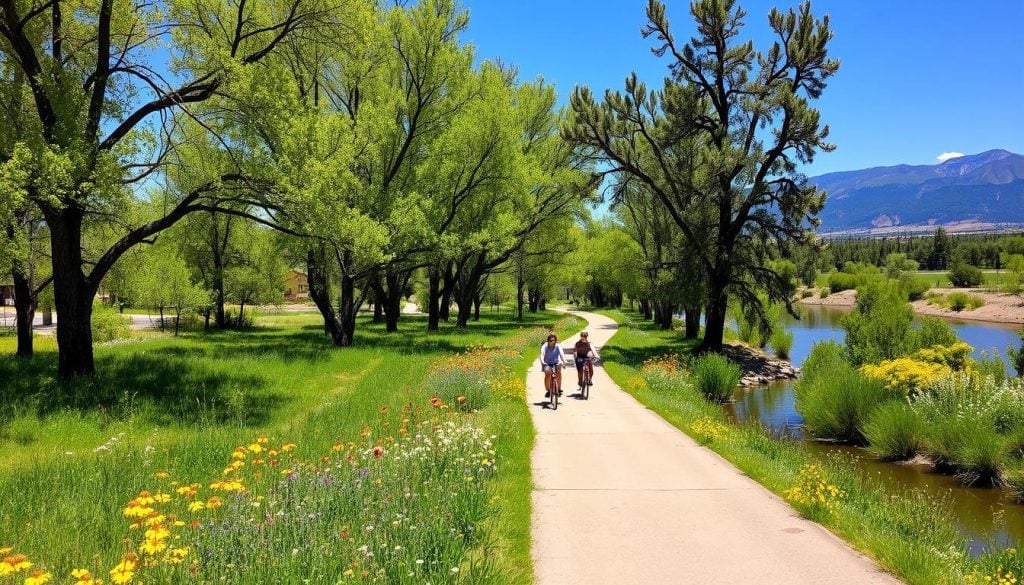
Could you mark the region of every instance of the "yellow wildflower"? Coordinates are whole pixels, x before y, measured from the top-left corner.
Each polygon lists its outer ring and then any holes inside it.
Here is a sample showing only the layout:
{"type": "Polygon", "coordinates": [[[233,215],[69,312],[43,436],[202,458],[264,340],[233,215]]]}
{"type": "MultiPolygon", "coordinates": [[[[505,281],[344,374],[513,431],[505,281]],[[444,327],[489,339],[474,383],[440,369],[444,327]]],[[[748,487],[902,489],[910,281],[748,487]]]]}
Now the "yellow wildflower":
{"type": "Polygon", "coordinates": [[[76,568],[71,571],[71,576],[76,579],[75,583],[72,585],[94,585],[97,583],[90,571],[88,569],[80,568],[76,568]]]}
{"type": "Polygon", "coordinates": [[[285,452],[289,452],[294,450],[296,447],[296,445],[292,443],[291,443],[286,444],[281,446],[281,451],[285,452]]]}
{"type": "Polygon", "coordinates": [[[33,574],[24,579],[24,585],[43,585],[52,580],[52,574],[41,569],[37,569],[33,574]]]}
{"type": "Polygon", "coordinates": [[[28,561],[24,554],[16,554],[4,558],[0,564],[0,576],[5,576],[17,573],[32,567],[32,563],[28,561]]]}
{"type": "Polygon", "coordinates": [[[259,453],[263,451],[264,450],[262,446],[258,443],[253,443],[248,446],[248,450],[252,453],[259,453]]]}
{"type": "Polygon", "coordinates": [[[162,551],[167,548],[167,544],[163,540],[153,539],[147,539],[139,546],[139,550],[148,555],[154,555],[162,551]]]}
{"type": "Polygon", "coordinates": [[[129,558],[125,558],[122,562],[115,566],[110,572],[111,577],[114,583],[120,585],[130,583],[133,579],[135,570],[137,566],[135,561],[129,558]]]}
{"type": "Polygon", "coordinates": [[[205,502],[197,501],[193,501],[188,506],[188,510],[191,512],[195,512],[203,510],[206,506],[205,502]]]}

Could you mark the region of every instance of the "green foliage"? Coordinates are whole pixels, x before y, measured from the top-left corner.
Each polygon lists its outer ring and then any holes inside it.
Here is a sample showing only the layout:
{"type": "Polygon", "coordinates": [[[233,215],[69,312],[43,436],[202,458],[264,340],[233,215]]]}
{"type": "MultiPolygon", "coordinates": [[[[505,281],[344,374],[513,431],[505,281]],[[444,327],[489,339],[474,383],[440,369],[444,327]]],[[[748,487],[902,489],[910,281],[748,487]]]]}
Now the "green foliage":
{"type": "Polygon", "coordinates": [[[794,334],[782,327],[777,327],[771,336],[769,343],[776,356],[784,359],[788,359],[794,342],[794,334]]]}
{"type": "Polygon", "coordinates": [[[955,264],[950,270],[948,277],[953,286],[967,288],[971,288],[981,286],[984,281],[984,276],[981,270],[976,267],[963,262],[955,264]]]}
{"type": "Polygon", "coordinates": [[[742,376],[742,368],[727,358],[718,354],[709,353],[701,356],[693,361],[692,370],[697,389],[709,400],[716,402],[725,402],[730,400],[742,376]]]}
{"type": "Polygon", "coordinates": [[[926,281],[918,279],[909,278],[904,281],[908,295],[910,301],[915,301],[923,299],[928,291],[931,287],[926,281]]]}
{"type": "Polygon", "coordinates": [[[910,459],[922,449],[925,429],[919,415],[906,401],[894,400],[882,404],[872,412],[863,425],[863,433],[868,443],[868,450],[880,458],[896,461],[910,459]]]}
{"type": "Polygon", "coordinates": [[[949,309],[955,312],[960,312],[966,310],[974,310],[985,305],[984,299],[978,296],[962,292],[955,292],[945,295],[937,294],[929,295],[927,298],[929,304],[949,309]]]}
{"type": "Polygon", "coordinates": [[[899,284],[894,282],[875,282],[858,290],[856,309],[843,319],[843,326],[846,331],[846,345],[849,361],[856,366],[868,363],[876,363],[889,359],[893,359],[907,352],[907,339],[913,320],[913,310],[906,301],[906,296],[899,284]]]}
{"type": "Polygon", "coordinates": [[[93,312],[91,324],[93,340],[97,343],[107,342],[130,337],[132,333],[132,323],[131,318],[121,314],[114,308],[102,303],[96,303],[93,308],[93,312]]]}
{"type": "Polygon", "coordinates": [[[841,346],[831,342],[816,345],[802,368],[802,376],[795,386],[796,407],[803,417],[805,427],[813,436],[861,444],[864,442],[863,426],[876,408],[891,398],[891,394],[880,381],[869,379],[859,372],[847,361],[841,346]]]}
{"type": "Polygon", "coordinates": [[[1018,377],[1024,377],[1024,328],[1018,334],[1021,340],[1021,347],[1015,347],[1011,346],[1007,348],[1007,356],[1009,357],[1010,361],[1017,373],[1018,377]]]}
{"type": "Polygon", "coordinates": [[[890,278],[899,280],[910,272],[916,271],[920,265],[916,261],[909,259],[905,253],[890,253],[886,258],[884,268],[885,274],[890,278]]]}

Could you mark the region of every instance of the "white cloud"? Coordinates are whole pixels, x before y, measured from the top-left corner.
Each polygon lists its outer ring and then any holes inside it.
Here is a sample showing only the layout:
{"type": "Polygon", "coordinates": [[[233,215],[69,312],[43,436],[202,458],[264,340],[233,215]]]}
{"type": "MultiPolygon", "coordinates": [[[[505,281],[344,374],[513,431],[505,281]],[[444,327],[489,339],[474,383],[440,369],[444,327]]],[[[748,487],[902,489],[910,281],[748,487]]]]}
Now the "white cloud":
{"type": "Polygon", "coordinates": [[[944,162],[948,160],[965,156],[964,153],[957,152],[953,151],[954,152],[944,152],[937,156],[937,160],[940,162],[944,162]]]}

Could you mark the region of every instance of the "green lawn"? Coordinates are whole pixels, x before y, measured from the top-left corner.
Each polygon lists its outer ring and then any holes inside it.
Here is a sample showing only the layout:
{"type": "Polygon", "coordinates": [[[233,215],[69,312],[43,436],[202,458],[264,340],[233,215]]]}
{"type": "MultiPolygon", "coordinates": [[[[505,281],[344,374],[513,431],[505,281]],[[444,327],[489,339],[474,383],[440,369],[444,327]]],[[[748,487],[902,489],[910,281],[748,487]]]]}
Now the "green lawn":
{"type": "Polygon", "coordinates": [[[647,359],[671,352],[687,354],[693,350],[693,342],[684,340],[678,332],[660,330],[631,312],[605,311],[620,323],[621,328],[602,350],[604,366],[612,378],[626,391],[678,428],[720,454],[749,476],[780,496],[786,497],[786,491],[799,484],[818,483],[816,472],[804,467],[813,464],[822,470],[824,482],[838,487],[845,494],[836,500],[834,510],[815,504],[804,504],[787,497],[802,514],[826,526],[908,583],[921,585],[984,582],[984,578],[1018,565],[1013,553],[1000,551],[975,559],[967,557],[965,540],[952,526],[944,503],[911,489],[897,490],[872,481],[842,458],[823,457],[820,451],[805,449],[800,443],[772,438],[760,425],[737,425],[728,423],[721,408],[704,400],[693,386],[693,381],[683,373],[665,385],[665,378],[645,372],[641,367],[647,359]]]}
{"type": "MultiPolygon", "coordinates": [[[[111,566],[123,552],[126,525],[120,509],[139,491],[150,487],[157,471],[199,480],[218,476],[233,448],[251,442],[258,434],[297,444],[296,456],[314,460],[340,442],[357,440],[363,427],[381,425],[384,410],[399,412],[406,403],[428,404],[430,397],[421,387],[430,363],[476,345],[493,345],[515,337],[522,327],[549,326],[562,317],[553,313],[529,315],[523,324],[512,321],[510,312],[488,313],[464,332],[445,325],[440,333],[426,333],[424,318],[403,317],[400,334],[387,334],[367,319],[358,324],[356,348],[330,348],[317,314],[264,314],[255,330],[242,332],[189,332],[177,338],[152,334],[142,339],[97,346],[97,378],[86,383],[63,385],[54,380],[56,358],[52,338],[37,338],[38,356],[29,363],[13,359],[14,339],[0,338],[0,444],[4,454],[0,469],[0,548],[8,545],[65,573],[85,559],[100,559],[98,565],[111,566]]],[[[529,552],[530,488],[529,456],[534,434],[524,400],[494,400],[475,418],[495,439],[500,472],[494,488],[501,514],[490,520],[489,549],[501,582],[528,583],[532,574],[529,552]]],[[[514,364],[515,376],[522,378],[535,354],[528,346],[514,364]]],[[[565,335],[576,327],[563,322],[565,335]]]]}

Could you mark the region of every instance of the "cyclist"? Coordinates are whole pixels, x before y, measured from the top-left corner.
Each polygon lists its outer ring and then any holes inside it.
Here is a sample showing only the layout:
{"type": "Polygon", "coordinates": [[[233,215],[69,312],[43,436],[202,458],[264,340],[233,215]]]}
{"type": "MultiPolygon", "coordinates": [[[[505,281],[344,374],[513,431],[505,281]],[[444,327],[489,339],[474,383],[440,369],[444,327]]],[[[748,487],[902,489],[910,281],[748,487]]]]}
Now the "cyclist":
{"type": "Polygon", "coordinates": [[[598,359],[599,357],[595,349],[589,341],[587,330],[580,333],[580,338],[576,343],[574,347],[574,358],[578,376],[578,385],[582,388],[583,380],[583,369],[587,368],[591,380],[593,380],[593,359],[598,359]]]}
{"type": "Polygon", "coordinates": [[[557,336],[553,333],[549,333],[546,342],[540,347],[540,355],[542,366],[542,370],[545,374],[545,386],[546,392],[545,397],[549,397],[552,390],[550,377],[546,374],[554,369],[556,374],[559,390],[559,395],[561,395],[561,365],[568,362],[561,347],[557,342],[557,336]]]}

